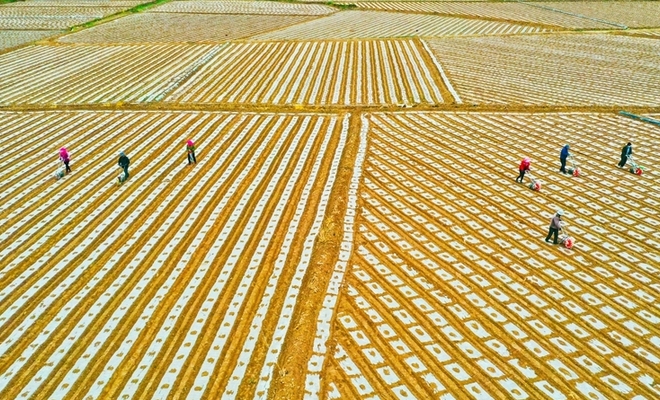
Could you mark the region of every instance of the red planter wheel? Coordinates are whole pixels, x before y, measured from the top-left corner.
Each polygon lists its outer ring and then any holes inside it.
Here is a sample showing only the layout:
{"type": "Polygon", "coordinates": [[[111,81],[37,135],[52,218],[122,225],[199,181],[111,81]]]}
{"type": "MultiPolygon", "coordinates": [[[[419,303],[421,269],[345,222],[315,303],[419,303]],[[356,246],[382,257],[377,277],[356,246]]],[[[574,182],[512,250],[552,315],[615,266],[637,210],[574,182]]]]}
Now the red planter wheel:
{"type": "Polygon", "coordinates": [[[568,249],[572,249],[574,242],[573,238],[569,237],[564,242],[564,246],[568,249]]]}

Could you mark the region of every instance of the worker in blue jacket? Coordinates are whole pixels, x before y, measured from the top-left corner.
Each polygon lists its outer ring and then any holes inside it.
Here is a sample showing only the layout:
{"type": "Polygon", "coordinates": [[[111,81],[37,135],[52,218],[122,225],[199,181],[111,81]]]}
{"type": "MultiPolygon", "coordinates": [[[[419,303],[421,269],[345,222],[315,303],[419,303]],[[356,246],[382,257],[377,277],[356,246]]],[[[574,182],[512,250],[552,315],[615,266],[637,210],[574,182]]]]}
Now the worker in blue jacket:
{"type": "Polygon", "coordinates": [[[562,149],[560,153],[560,159],[561,165],[560,172],[567,174],[567,172],[565,168],[567,159],[570,155],[569,150],[569,146],[567,143],[562,149]]]}

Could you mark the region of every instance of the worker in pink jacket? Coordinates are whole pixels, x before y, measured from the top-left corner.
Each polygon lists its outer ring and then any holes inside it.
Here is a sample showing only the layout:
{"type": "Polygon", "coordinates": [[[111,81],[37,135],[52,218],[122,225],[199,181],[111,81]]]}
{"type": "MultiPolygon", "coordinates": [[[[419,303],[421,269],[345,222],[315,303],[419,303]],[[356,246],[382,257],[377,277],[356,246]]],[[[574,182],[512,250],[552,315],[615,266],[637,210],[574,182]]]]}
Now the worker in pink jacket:
{"type": "Polygon", "coordinates": [[[195,149],[195,145],[193,141],[189,139],[186,144],[187,155],[188,159],[188,165],[195,164],[196,164],[195,149]]]}
{"type": "Polygon", "coordinates": [[[63,146],[59,151],[59,158],[61,162],[63,162],[66,168],[66,174],[70,173],[71,169],[69,165],[70,159],[68,152],[63,146]]]}
{"type": "Polygon", "coordinates": [[[521,162],[519,166],[519,175],[516,179],[516,182],[521,182],[522,184],[525,173],[530,170],[531,161],[529,157],[525,157],[521,162]]]}

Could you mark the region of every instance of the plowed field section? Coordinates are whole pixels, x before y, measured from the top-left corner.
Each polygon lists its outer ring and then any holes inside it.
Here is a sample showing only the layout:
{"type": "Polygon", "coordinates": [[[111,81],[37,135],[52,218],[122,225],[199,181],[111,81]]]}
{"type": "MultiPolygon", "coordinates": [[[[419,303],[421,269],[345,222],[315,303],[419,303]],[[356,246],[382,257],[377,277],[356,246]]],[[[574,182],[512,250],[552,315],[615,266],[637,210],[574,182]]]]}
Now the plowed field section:
{"type": "Polygon", "coordinates": [[[11,3],[11,7],[91,7],[89,8],[98,7],[122,7],[129,8],[145,3],[149,3],[149,0],[28,0],[19,2],[11,3]]]}
{"type": "Polygon", "coordinates": [[[554,11],[550,9],[525,4],[518,2],[513,3],[509,2],[413,2],[409,1],[399,2],[386,2],[356,2],[357,7],[361,9],[396,11],[404,11],[459,16],[493,19],[512,22],[522,22],[555,26],[574,29],[581,28],[601,28],[612,29],[616,27],[606,21],[601,21],[554,11]]]}
{"type": "Polygon", "coordinates": [[[439,87],[440,78],[434,65],[428,65],[423,54],[430,56],[423,46],[412,40],[376,40],[375,41],[256,42],[229,44],[223,52],[201,67],[197,73],[166,97],[166,101],[186,103],[235,103],[288,105],[292,104],[335,105],[437,104],[444,102],[439,87]]]}
{"type": "Polygon", "coordinates": [[[75,43],[140,43],[149,42],[153,43],[210,42],[218,42],[247,37],[307,21],[317,17],[307,16],[301,16],[241,15],[185,14],[179,13],[143,13],[125,17],[72,34],[59,39],[60,42],[75,43]]]}
{"type": "Polygon", "coordinates": [[[656,27],[660,26],[660,3],[653,1],[615,1],[599,2],[585,1],[563,2],[551,2],[537,3],[540,5],[571,13],[582,15],[593,18],[616,22],[631,27],[656,27]]]}
{"type": "Polygon", "coordinates": [[[4,49],[16,46],[33,41],[45,38],[60,33],[59,31],[0,31],[0,49],[4,49]]]}
{"type": "Polygon", "coordinates": [[[615,35],[531,35],[511,37],[490,37],[429,39],[428,43],[450,78],[453,85],[465,103],[580,106],[601,105],[624,105],[656,106],[660,100],[660,66],[655,55],[660,54],[660,40],[615,35]]]}
{"type": "Polygon", "coordinates": [[[490,34],[506,34],[542,32],[548,29],[503,22],[455,18],[431,15],[360,11],[345,11],[320,19],[277,31],[257,36],[256,39],[332,39],[365,38],[403,37],[418,36],[425,37],[432,36],[490,34]]]}
{"type": "Polygon", "coordinates": [[[150,101],[160,99],[196,70],[199,66],[221,50],[221,46],[199,45],[148,45],[100,46],[34,46],[22,49],[0,56],[0,62],[4,67],[0,72],[2,83],[0,87],[0,104],[78,104],[128,101],[133,102],[150,101]]]}
{"type": "Polygon", "coordinates": [[[348,129],[348,118],[330,115],[245,114],[198,112],[26,112],[0,114],[2,143],[21,143],[22,152],[10,152],[0,171],[6,178],[1,194],[0,309],[0,398],[164,398],[172,396],[254,396],[258,379],[260,396],[267,394],[323,217],[337,172],[348,129]],[[72,174],[56,182],[53,177],[55,150],[65,143],[72,154],[72,174]],[[119,171],[116,164],[119,149],[131,157],[130,179],[119,188],[113,183],[119,171]],[[184,144],[187,138],[196,139],[198,165],[186,166],[184,144]]]}
{"type": "MultiPolygon", "coordinates": [[[[105,7],[63,6],[19,6],[12,4],[0,5],[0,29],[47,29],[52,30],[61,29],[76,25],[122,11],[130,7],[121,5],[105,7]]],[[[34,2],[33,3],[38,4],[41,2],[34,2]]]]}
{"type": "Polygon", "coordinates": [[[175,12],[184,13],[230,14],[253,14],[276,15],[322,15],[334,13],[337,9],[321,4],[297,4],[280,2],[260,1],[249,1],[241,0],[239,1],[178,1],[170,2],[158,7],[148,10],[151,12],[164,12],[171,13],[175,12]]]}
{"type": "MultiPolygon", "coordinates": [[[[660,159],[649,147],[658,139],[657,127],[612,115],[588,114],[483,114],[403,113],[374,115],[364,120],[369,142],[359,194],[363,205],[356,221],[355,253],[348,262],[326,355],[321,346],[316,347],[308,377],[319,376],[318,357],[327,359],[321,377],[327,398],[401,398],[484,399],[591,398],[658,398],[660,375],[660,223],[657,173],[641,177],[616,168],[618,145],[632,139],[649,170],[660,169],[660,159]],[[559,208],[566,210],[568,229],[578,242],[573,250],[543,242],[550,217],[559,208]],[[539,193],[515,182],[517,160],[524,155],[532,155],[534,173],[546,183],[539,193]],[[576,178],[558,174],[558,152],[568,142],[580,161],[584,175],[576,178]]],[[[309,384],[308,394],[317,394],[309,384]]]]}

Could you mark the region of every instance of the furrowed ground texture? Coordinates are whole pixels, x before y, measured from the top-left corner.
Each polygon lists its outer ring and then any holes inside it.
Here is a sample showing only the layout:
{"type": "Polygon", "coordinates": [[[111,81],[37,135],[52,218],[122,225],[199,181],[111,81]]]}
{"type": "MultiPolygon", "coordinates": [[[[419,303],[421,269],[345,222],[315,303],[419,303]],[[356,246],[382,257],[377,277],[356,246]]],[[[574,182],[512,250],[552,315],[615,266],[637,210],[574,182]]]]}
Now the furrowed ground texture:
{"type": "Polygon", "coordinates": [[[375,1],[346,4],[300,1],[220,1],[28,0],[0,5],[0,172],[5,180],[0,193],[0,399],[236,399],[660,399],[660,157],[656,149],[660,138],[660,38],[655,1],[484,2],[480,1],[375,1]],[[574,247],[544,242],[551,217],[561,208],[565,213],[560,240],[571,238],[574,247]],[[569,170],[579,170],[577,176],[560,173],[559,150],[570,143],[569,170]],[[533,159],[530,174],[517,184],[518,163],[524,156],[533,159]],[[120,151],[130,157],[130,178],[121,184],[120,151]],[[617,168],[623,145],[632,141],[633,153],[625,168],[617,168]],[[57,150],[69,149],[72,172],[66,175],[57,150]],[[198,163],[189,165],[185,145],[192,138],[198,163]]]}
{"type": "Polygon", "coordinates": [[[210,383],[211,374],[221,362],[224,381],[252,370],[272,368],[280,350],[330,196],[347,131],[347,117],[327,115],[312,115],[145,112],[97,112],[44,113],[4,115],[5,140],[12,141],[20,130],[31,128],[34,136],[23,145],[31,152],[28,160],[11,159],[15,171],[29,162],[34,171],[32,180],[15,175],[8,183],[14,195],[4,199],[2,239],[13,239],[0,255],[3,262],[0,317],[3,365],[0,390],[6,396],[105,397],[138,394],[147,384],[159,398],[188,387],[200,395],[219,383],[217,373],[210,383]],[[51,149],[39,139],[54,136],[75,148],[75,179],[50,180],[54,167],[44,155],[51,149]],[[119,148],[132,156],[131,179],[118,189],[115,184],[118,168],[100,160],[114,158],[119,148]],[[191,168],[184,163],[180,152],[187,137],[195,137],[204,151],[197,152],[200,162],[191,168]],[[267,354],[253,344],[258,341],[274,348],[267,354]],[[175,386],[172,378],[186,375],[186,380],[175,386]],[[229,367],[230,357],[235,360],[234,373],[229,367]]]}
{"type": "MultiPolygon", "coordinates": [[[[656,293],[660,286],[660,226],[658,192],[652,183],[612,166],[617,160],[609,155],[610,141],[625,142],[633,131],[635,142],[644,147],[658,139],[658,132],[650,126],[619,117],[595,114],[460,114],[408,113],[404,114],[377,114],[364,121],[371,141],[366,154],[360,198],[364,205],[356,219],[356,248],[345,269],[346,276],[338,304],[335,339],[338,343],[328,362],[329,398],[379,395],[384,397],[507,398],[593,396],[610,399],[629,394],[655,397],[659,338],[656,293]],[[547,183],[541,195],[513,182],[516,161],[529,150],[529,141],[544,155],[568,141],[586,144],[573,150],[579,155],[584,176],[558,178],[555,157],[534,158],[534,175],[547,183]],[[567,211],[570,234],[581,239],[573,250],[553,249],[543,242],[547,222],[557,208],[567,211]],[[607,132],[607,137],[598,140],[596,133],[607,132]]],[[[649,165],[659,165],[658,156],[647,152],[638,156],[649,165]]],[[[311,367],[307,380],[312,384],[319,374],[311,367]]],[[[318,352],[310,365],[316,365],[324,353],[318,352]]]]}

